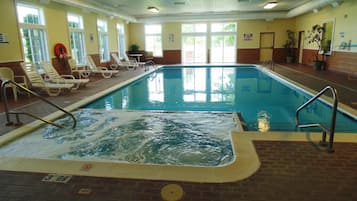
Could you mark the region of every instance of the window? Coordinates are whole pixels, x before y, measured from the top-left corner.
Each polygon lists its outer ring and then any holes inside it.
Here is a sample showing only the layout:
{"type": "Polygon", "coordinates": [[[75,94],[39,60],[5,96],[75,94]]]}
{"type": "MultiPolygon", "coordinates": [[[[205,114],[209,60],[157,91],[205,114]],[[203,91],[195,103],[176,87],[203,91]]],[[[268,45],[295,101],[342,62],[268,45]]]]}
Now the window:
{"type": "Polygon", "coordinates": [[[151,52],[153,52],[153,56],[160,57],[164,56],[163,55],[162,44],[162,37],[161,35],[162,29],[161,25],[145,25],[145,50],[151,52]]]}
{"type": "Polygon", "coordinates": [[[108,33],[107,22],[103,20],[99,20],[98,18],[97,23],[98,32],[99,40],[99,44],[100,58],[101,62],[106,61],[110,61],[109,43],[108,38],[108,33]]]}
{"type": "Polygon", "coordinates": [[[123,24],[117,24],[118,43],[118,52],[119,58],[125,58],[126,51],[125,44],[125,35],[124,28],[123,24]]]}
{"type": "Polygon", "coordinates": [[[235,63],[236,61],[236,33],[237,35],[236,23],[212,23],[211,26],[211,63],[235,63]]]}
{"type": "Polygon", "coordinates": [[[23,4],[17,4],[16,8],[18,15],[19,26],[22,39],[22,44],[25,57],[25,62],[31,62],[36,63],[43,61],[50,61],[47,42],[47,36],[45,28],[45,23],[42,9],[34,6],[23,4]]]}
{"type": "Polygon", "coordinates": [[[67,15],[69,30],[70,34],[71,52],[72,57],[76,62],[78,64],[85,64],[86,62],[85,55],[86,57],[85,47],[84,36],[84,32],[82,16],[77,15],[73,14],[69,14],[67,15]]]}
{"type": "Polygon", "coordinates": [[[183,24],[182,27],[182,62],[185,63],[206,63],[207,61],[207,56],[206,52],[207,48],[206,43],[207,39],[207,25],[205,24],[183,24]]]}

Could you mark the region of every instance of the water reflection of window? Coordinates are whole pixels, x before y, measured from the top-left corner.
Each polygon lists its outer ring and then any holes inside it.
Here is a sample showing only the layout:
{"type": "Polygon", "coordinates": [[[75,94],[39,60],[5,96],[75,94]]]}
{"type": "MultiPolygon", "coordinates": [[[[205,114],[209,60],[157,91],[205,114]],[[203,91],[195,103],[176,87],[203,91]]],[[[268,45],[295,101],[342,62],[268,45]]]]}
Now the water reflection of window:
{"type": "Polygon", "coordinates": [[[184,97],[183,97],[185,102],[205,102],[207,98],[206,91],[206,69],[204,68],[185,68],[184,70],[183,68],[184,92],[184,97]]]}
{"type": "Polygon", "coordinates": [[[164,101],[164,97],[163,80],[163,74],[161,73],[159,73],[154,76],[148,79],[149,98],[149,101],[152,102],[162,102],[164,101]]]}
{"type": "Polygon", "coordinates": [[[214,102],[233,102],[235,98],[234,90],[235,84],[235,72],[233,68],[212,68],[211,71],[211,101],[214,102]]]}

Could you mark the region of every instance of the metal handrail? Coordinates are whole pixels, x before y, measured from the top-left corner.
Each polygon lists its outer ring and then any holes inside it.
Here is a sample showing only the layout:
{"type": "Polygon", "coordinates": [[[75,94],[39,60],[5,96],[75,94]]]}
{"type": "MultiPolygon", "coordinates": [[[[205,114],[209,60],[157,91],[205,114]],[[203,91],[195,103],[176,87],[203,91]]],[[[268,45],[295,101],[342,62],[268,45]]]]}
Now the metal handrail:
{"type": "Polygon", "coordinates": [[[54,125],[54,126],[58,127],[63,128],[64,126],[41,118],[41,117],[35,115],[27,112],[19,112],[9,111],[8,107],[8,103],[6,91],[6,87],[5,86],[10,83],[35,96],[45,102],[51,105],[65,113],[70,116],[73,120],[73,124],[72,128],[75,128],[77,123],[76,119],[73,114],[65,110],[61,107],[57,105],[42,97],[36,93],[22,86],[11,80],[3,80],[1,86],[1,93],[4,100],[4,107],[7,123],[6,125],[13,125],[13,121],[12,123],[10,119],[10,114],[14,114],[16,115],[17,125],[21,125],[21,123],[19,117],[20,114],[29,116],[36,119],[40,120],[48,124],[54,125]]]}
{"type": "Polygon", "coordinates": [[[297,109],[295,114],[296,122],[296,126],[300,128],[317,127],[321,128],[323,130],[323,134],[322,139],[320,143],[322,145],[326,145],[326,133],[329,133],[330,136],[328,145],[327,150],[327,151],[331,153],[334,152],[333,147],[334,135],[335,131],[336,119],[336,114],[337,110],[338,102],[337,92],[336,89],[330,86],[328,86],[323,89],[317,94],[302,105],[297,109]],[[331,121],[330,130],[329,130],[321,124],[317,123],[306,124],[300,125],[299,118],[299,112],[317,99],[327,91],[328,90],[330,90],[332,94],[333,102],[333,108],[331,117],[331,121]]]}

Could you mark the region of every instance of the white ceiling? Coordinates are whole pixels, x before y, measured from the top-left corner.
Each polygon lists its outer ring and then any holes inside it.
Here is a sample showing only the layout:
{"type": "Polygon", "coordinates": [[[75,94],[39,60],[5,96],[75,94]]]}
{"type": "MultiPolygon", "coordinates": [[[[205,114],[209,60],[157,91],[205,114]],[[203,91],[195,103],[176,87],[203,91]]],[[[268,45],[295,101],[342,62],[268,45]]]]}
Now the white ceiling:
{"type": "Polygon", "coordinates": [[[269,20],[277,18],[285,18],[292,17],[317,9],[330,5],[333,6],[337,6],[343,1],[339,0],[51,0],[65,4],[80,7],[87,10],[106,14],[109,16],[120,17],[130,21],[152,22],[161,21],[184,21],[207,20],[236,19],[264,19],[269,20]],[[276,7],[270,10],[264,10],[263,7],[269,2],[275,2],[279,3],[276,7]],[[161,11],[155,15],[146,9],[150,6],[156,7],[161,11]]]}

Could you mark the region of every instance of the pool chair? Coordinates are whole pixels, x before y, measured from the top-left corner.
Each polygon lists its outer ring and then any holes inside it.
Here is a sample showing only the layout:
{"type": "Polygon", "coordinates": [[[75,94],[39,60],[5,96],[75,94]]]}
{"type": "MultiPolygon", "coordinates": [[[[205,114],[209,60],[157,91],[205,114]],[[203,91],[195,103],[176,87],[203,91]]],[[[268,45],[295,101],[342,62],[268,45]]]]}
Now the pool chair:
{"type": "Polygon", "coordinates": [[[133,70],[137,68],[138,66],[139,68],[139,64],[127,61],[121,61],[118,56],[117,54],[113,53],[111,55],[114,60],[115,63],[110,66],[113,68],[117,68],[124,67],[128,70],[133,70]]]}
{"type": "Polygon", "coordinates": [[[129,59],[129,58],[125,53],[124,56],[124,61],[127,62],[135,64],[141,67],[143,67],[146,63],[147,62],[143,62],[137,61],[134,57],[133,59],[129,59]]]}
{"type": "Polygon", "coordinates": [[[74,85],[73,89],[77,89],[81,86],[85,86],[89,81],[89,79],[74,79],[76,78],[72,75],[60,75],[52,65],[51,62],[40,62],[41,67],[43,68],[46,73],[45,80],[50,82],[64,84],[72,84],[74,85]]]}
{"type": "Polygon", "coordinates": [[[71,89],[75,86],[72,84],[64,83],[66,84],[56,83],[46,82],[38,71],[34,63],[30,62],[23,62],[22,61],[21,66],[29,82],[29,87],[34,89],[38,89],[45,92],[50,96],[57,96],[63,91],[71,91],[71,89]]]}
{"type": "Polygon", "coordinates": [[[90,74],[91,74],[91,70],[88,70],[86,65],[77,64],[75,60],[73,59],[68,59],[68,65],[70,66],[71,74],[74,75],[78,75],[79,79],[86,78],[84,79],[89,78],[90,74]]]}
{"type": "Polygon", "coordinates": [[[88,66],[92,73],[101,73],[104,78],[110,78],[114,76],[120,72],[117,70],[110,70],[105,67],[97,66],[96,65],[93,60],[91,56],[87,56],[86,59],[87,57],[88,66]]]}
{"type": "MultiPolygon", "coordinates": [[[[27,85],[25,76],[15,76],[13,71],[11,68],[7,67],[0,67],[0,80],[5,81],[5,80],[9,80],[13,81],[22,86],[27,88],[27,85]],[[22,81],[19,80],[21,79],[22,81]]],[[[19,89],[14,85],[13,84],[9,84],[4,86],[7,88],[11,88],[13,93],[14,99],[16,102],[18,99],[17,93],[19,93],[19,89]]]]}

